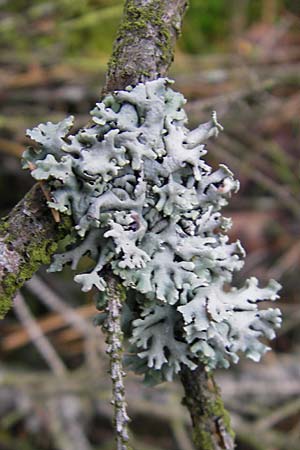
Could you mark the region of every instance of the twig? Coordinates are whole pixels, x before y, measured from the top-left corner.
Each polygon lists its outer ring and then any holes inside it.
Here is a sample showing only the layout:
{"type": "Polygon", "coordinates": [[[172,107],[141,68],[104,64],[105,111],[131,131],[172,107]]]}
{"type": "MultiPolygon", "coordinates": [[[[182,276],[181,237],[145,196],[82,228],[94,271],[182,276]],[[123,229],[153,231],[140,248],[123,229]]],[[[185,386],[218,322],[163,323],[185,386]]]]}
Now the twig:
{"type": "Polygon", "coordinates": [[[93,450],[85,434],[82,423],[83,413],[80,408],[82,408],[80,398],[73,396],[75,395],[65,394],[62,396],[48,399],[46,403],[47,412],[50,419],[50,429],[57,447],[62,450],[93,450]]]}
{"type": "Polygon", "coordinates": [[[42,330],[36,322],[26,304],[22,295],[18,293],[15,299],[14,303],[14,307],[16,314],[23,325],[26,329],[33,343],[36,347],[48,365],[55,374],[60,377],[66,375],[66,368],[64,364],[53,347],[45,336],[42,330]]]}
{"type": "Polygon", "coordinates": [[[0,140],[0,152],[4,152],[10,155],[13,155],[19,157],[21,156],[24,150],[24,148],[20,143],[7,139],[1,137],[0,140]]]}
{"type": "Polygon", "coordinates": [[[194,444],[196,450],[202,450],[206,448],[217,450],[234,450],[234,435],[231,428],[229,415],[225,409],[221,398],[219,389],[214,380],[211,374],[206,371],[204,366],[201,365],[193,371],[186,366],[182,365],[180,375],[181,380],[184,387],[185,393],[184,403],[187,407],[190,413],[192,419],[194,444]]]}
{"type": "Polygon", "coordinates": [[[61,314],[66,322],[72,325],[82,333],[87,335],[93,328],[86,321],[83,317],[78,314],[75,309],[70,307],[44,282],[43,282],[41,278],[35,275],[26,283],[25,287],[29,289],[40,301],[46,305],[52,310],[57,312],[61,314]]]}
{"type": "Polygon", "coordinates": [[[116,432],[117,450],[130,450],[127,443],[129,439],[127,426],[129,421],[127,410],[127,406],[125,398],[125,389],[123,379],[125,375],[122,362],[123,352],[123,333],[121,327],[122,299],[125,300],[124,294],[120,288],[120,284],[115,277],[111,276],[107,279],[107,305],[106,309],[107,317],[103,326],[107,336],[106,341],[108,345],[106,351],[110,359],[110,372],[112,383],[112,388],[113,398],[112,403],[114,407],[114,419],[116,432]]]}
{"type": "MultiPolygon", "coordinates": [[[[80,410],[81,408],[79,400],[73,396],[65,394],[59,398],[50,399],[47,403],[49,413],[51,418],[50,423],[54,437],[62,450],[92,450],[80,423],[80,410]]],[[[53,347],[43,333],[42,329],[38,325],[27,307],[22,295],[19,292],[16,297],[14,306],[16,314],[28,332],[33,343],[36,347],[55,375],[60,378],[64,385],[68,379],[66,367],[53,347]]]]}
{"type": "Polygon", "coordinates": [[[193,450],[193,446],[186,429],[183,421],[179,419],[170,419],[171,421],[171,428],[179,449],[182,450],[193,450]]]}
{"type": "MultiPolygon", "coordinates": [[[[43,181],[38,181],[38,183],[48,203],[49,202],[51,201],[51,196],[48,190],[43,181]]],[[[56,210],[52,208],[50,208],[51,213],[56,223],[59,223],[60,221],[60,216],[59,211],[56,210]]],[[[28,165],[31,171],[35,170],[36,168],[36,167],[33,163],[29,162],[28,165]]]]}
{"type": "Polygon", "coordinates": [[[272,427],[282,420],[294,415],[300,411],[300,398],[293,399],[286,404],[273,411],[268,415],[260,419],[255,422],[255,429],[260,430],[270,428],[272,427]]]}
{"type": "MultiPolygon", "coordinates": [[[[17,329],[6,336],[3,336],[1,340],[1,350],[7,352],[23,346],[27,344],[30,337],[27,330],[22,327],[21,329],[17,329]]],[[[51,332],[63,327],[65,324],[65,319],[60,315],[54,314],[56,315],[51,314],[41,319],[35,319],[37,323],[42,330],[44,334],[50,332],[51,332]]],[[[95,312],[94,305],[86,305],[81,307],[77,308],[77,313],[84,317],[91,317],[95,312]]]]}
{"type": "Polygon", "coordinates": [[[281,278],[283,274],[292,269],[297,267],[300,259],[300,241],[298,242],[293,242],[291,247],[278,259],[275,265],[270,268],[268,272],[268,276],[277,279],[281,278]]]}
{"type": "Polygon", "coordinates": [[[224,155],[226,155],[226,159],[230,164],[230,166],[237,169],[241,172],[249,175],[255,181],[266,190],[270,192],[277,197],[281,204],[287,208],[298,218],[300,218],[300,206],[298,201],[288,192],[283,187],[279,185],[269,177],[264,174],[257,169],[257,167],[254,171],[252,166],[251,168],[251,156],[248,158],[242,161],[231,153],[229,151],[226,147],[214,144],[214,154],[220,157],[224,158],[224,155]]]}
{"type": "Polygon", "coordinates": [[[96,335],[96,329],[90,324],[80,315],[76,311],[76,310],[70,307],[40,278],[35,276],[25,284],[44,304],[46,304],[51,309],[60,313],[64,317],[65,321],[81,332],[86,337],[84,342],[86,358],[88,363],[93,370],[100,370],[99,359],[97,356],[97,349],[100,348],[100,341],[96,335]]]}

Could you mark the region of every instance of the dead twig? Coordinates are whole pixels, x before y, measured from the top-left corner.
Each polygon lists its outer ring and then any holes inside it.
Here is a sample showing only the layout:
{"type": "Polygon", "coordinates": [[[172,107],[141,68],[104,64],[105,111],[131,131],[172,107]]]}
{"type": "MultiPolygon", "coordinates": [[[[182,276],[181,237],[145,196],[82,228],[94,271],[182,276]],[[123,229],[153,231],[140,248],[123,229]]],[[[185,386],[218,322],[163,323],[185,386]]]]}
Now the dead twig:
{"type": "Polygon", "coordinates": [[[14,301],[14,307],[16,314],[24,327],[33,343],[36,347],[43,358],[51,369],[57,376],[61,377],[66,375],[66,368],[63,362],[57,353],[54,348],[45,336],[42,330],[32,315],[29,309],[26,305],[25,301],[22,295],[18,293],[14,301]]]}

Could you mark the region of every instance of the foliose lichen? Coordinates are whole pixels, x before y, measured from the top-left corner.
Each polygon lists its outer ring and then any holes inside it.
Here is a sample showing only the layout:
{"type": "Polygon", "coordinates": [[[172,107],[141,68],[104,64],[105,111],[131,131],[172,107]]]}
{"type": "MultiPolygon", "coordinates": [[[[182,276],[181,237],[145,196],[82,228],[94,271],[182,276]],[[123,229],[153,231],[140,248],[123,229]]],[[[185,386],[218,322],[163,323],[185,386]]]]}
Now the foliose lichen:
{"type": "Polygon", "coordinates": [[[124,328],[129,336],[130,347],[126,361],[129,366],[153,381],[171,380],[183,364],[195,369],[198,360],[204,362],[208,368],[225,367],[237,362],[241,352],[256,362],[269,349],[259,338],[275,338],[274,329],[280,326],[281,316],[279,309],[258,310],[258,304],[265,300],[276,300],[280,285],[272,279],[265,288],[260,288],[256,279],[251,277],[241,289],[230,287],[234,272],[241,269],[245,253],[239,241],[230,243],[226,233],[232,222],[219,213],[233,193],[238,190],[239,184],[224,164],[215,171],[202,159],[206,152],[204,143],[209,137],[217,136],[221,127],[214,112],[210,121],[191,131],[186,127],[187,119],[183,106],[185,102],[184,97],[170,88],[171,80],[162,78],[107,95],[91,112],[93,124],[73,135],[69,134],[74,119],[70,117],[57,124],[48,122],[28,131],[28,136],[39,144],[38,150],[28,149],[24,155],[24,168],[34,165],[32,175],[35,179],[47,181],[52,193],[51,208],[72,216],[77,234],[77,241],[67,252],[55,256],[49,271],[60,271],[67,262],[75,270],[81,258],[87,253],[95,263],[93,269],[86,273],[76,274],[75,279],[86,292],[94,287],[105,292],[104,269],[109,268],[121,279],[128,290],[137,292],[135,296],[131,295],[124,310],[124,328]]]}

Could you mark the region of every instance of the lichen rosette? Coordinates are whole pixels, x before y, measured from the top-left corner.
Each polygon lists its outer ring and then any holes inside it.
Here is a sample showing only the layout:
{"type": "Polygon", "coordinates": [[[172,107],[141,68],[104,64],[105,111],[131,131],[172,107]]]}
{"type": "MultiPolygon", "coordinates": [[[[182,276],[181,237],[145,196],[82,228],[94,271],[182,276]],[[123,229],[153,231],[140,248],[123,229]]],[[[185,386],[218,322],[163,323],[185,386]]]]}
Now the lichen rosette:
{"type": "Polygon", "coordinates": [[[130,293],[123,314],[123,320],[130,344],[126,361],[136,372],[145,374],[148,381],[171,380],[184,364],[194,370],[200,360],[207,368],[226,367],[237,362],[241,352],[256,362],[269,348],[260,338],[272,339],[281,322],[280,309],[258,309],[259,301],[276,300],[280,285],[272,279],[265,288],[260,288],[255,278],[248,279],[240,289],[231,286],[233,274],[243,266],[245,253],[239,241],[230,243],[226,234],[231,224],[230,219],[223,217],[220,212],[232,194],[238,190],[239,184],[225,164],[213,171],[203,158],[206,153],[204,143],[208,138],[217,136],[221,127],[214,112],[211,120],[191,131],[187,127],[184,97],[170,88],[172,81],[162,78],[107,95],[91,112],[93,124],[70,135],[73,120],[70,116],[58,124],[48,123],[27,131],[28,136],[39,144],[37,149],[28,149],[24,155],[24,168],[33,167],[32,176],[37,180],[46,181],[51,189],[50,207],[73,218],[77,239],[67,251],[54,257],[50,271],[60,271],[67,262],[75,269],[83,256],[88,254],[94,262],[93,268],[87,273],[76,274],[75,279],[85,292],[93,288],[105,291],[104,269],[109,268],[120,278],[130,293]]]}

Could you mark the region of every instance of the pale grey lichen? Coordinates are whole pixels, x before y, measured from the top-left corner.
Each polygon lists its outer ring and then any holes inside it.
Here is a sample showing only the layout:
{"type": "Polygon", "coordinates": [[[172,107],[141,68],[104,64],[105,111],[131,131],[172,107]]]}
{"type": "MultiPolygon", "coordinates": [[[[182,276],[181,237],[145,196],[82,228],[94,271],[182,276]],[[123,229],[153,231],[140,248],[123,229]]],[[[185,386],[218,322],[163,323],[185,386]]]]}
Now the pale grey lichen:
{"type": "Polygon", "coordinates": [[[40,145],[38,150],[27,150],[24,155],[24,167],[34,164],[33,177],[38,180],[47,180],[51,189],[52,199],[50,207],[72,216],[77,234],[77,241],[69,251],[55,256],[50,271],[60,270],[68,262],[75,270],[82,256],[87,254],[96,262],[90,273],[76,274],[75,279],[86,292],[94,286],[100,291],[106,290],[102,272],[108,267],[122,279],[129,291],[136,290],[136,296],[128,302],[124,323],[131,345],[127,361],[133,369],[155,380],[170,379],[179,371],[182,363],[194,369],[199,359],[209,368],[228,367],[231,361],[237,362],[240,351],[257,362],[268,347],[260,341],[260,337],[274,338],[274,329],[280,326],[281,318],[279,309],[258,310],[258,303],[263,300],[275,300],[280,286],[273,280],[264,288],[259,288],[255,278],[250,278],[241,289],[229,288],[234,273],[243,266],[244,251],[239,242],[229,243],[226,233],[232,223],[220,213],[232,193],[238,190],[239,185],[228,168],[222,164],[215,172],[201,159],[206,153],[203,143],[222,129],[214,113],[210,121],[191,131],[186,128],[187,119],[183,107],[185,100],[182,95],[171,90],[169,79],[159,79],[106,96],[91,112],[93,125],[73,135],[68,135],[74,119],[68,118],[57,124],[47,123],[28,131],[28,135],[40,145]]]}

